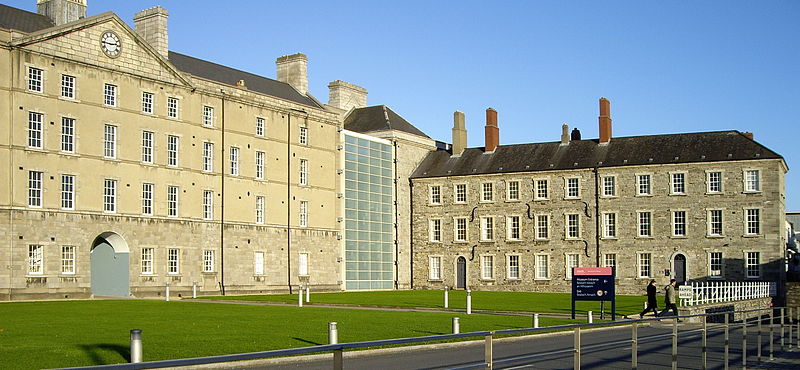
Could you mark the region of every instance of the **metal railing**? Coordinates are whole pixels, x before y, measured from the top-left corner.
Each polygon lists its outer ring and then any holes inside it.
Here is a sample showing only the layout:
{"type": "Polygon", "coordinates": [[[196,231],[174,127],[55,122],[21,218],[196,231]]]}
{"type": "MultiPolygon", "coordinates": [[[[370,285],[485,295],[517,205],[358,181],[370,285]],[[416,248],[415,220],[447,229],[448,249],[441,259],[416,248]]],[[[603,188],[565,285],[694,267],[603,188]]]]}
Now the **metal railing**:
{"type": "Polygon", "coordinates": [[[735,301],[763,298],[767,298],[771,296],[775,290],[775,282],[741,282],[719,281],[707,281],[705,282],[690,282],[683,286],[691,288],[692,294],[690,298],[682,299],[682,305],[686,306],[735,301]]]}
{"type": "Polygon", "coordinates": [[[770,360],[774,358],[776,329],[779,330],[780,351],[786,350],[786,329],[788,325],[788,342],[791,347],[793,333],[796,329],[797,348],[800,349],[800,308],[774,307],[751,310],[732,311],[654,318],[623,320],[619,321],[561,325],[536,328],[526,328],[438,335],[335,344],[247,353],[123,364],[82,367],[71,369],[142,369],[172,367],[261,359],[326,352],[332,352],[333,369],[343,369],[343,350],[431,342],[478,337],[484,339],[484,361],[454,369],[491,368],[499,364],[532,360],[555,355],[572,353],[574,369],[580,369],[582,351],[615,346],[631,346],[630,362],[632,370],[638,367],[638,346],[642,343],[671,338],[672,356],[672,368],[676,370],[678,361],[678,323],[680,319],[703,317],[702,327],[698,329],[683,330],[679,333],[685,337],[701,336],[702,368],[707,368],[709,348],[707,338],[709,331],[718,330],[724,331],[724,350],[723,359],[726,369],[729,363],[730,340],[729,331],[736,324],[746,333],[742,337],[742,365],[747,366],[747,327],[756,325],[758,336],[757,357],[760,362],[764,351],[762,335],[769,333],[768,351],[770,360]],[[493,353],[494,337],[500,335],[521,335],[563,330],[573,330],[573,348],[499,359],[495,359],[493,353]],[[631,331],[630,339],[587,345],[581,343],[582,329],[625,325],[630,325],[631,331]],[[672,324],[672,333],[640,337],[637,331],[643,322],[670,320],[672,324]],[[724,316],[724,324],[707,325],[707,316],[724,316]],[[741,324],[730,322],[731,314],[742,314],[743,319],[741,324]],[[754,319],[748,319],[746,313],[765,312],[754,319]],[[793,311],[796,316],[797,324],[793,324],[791,319],[793,311]],[[764,319],[769,319],[768,329],[763,328],[764,319]]]}

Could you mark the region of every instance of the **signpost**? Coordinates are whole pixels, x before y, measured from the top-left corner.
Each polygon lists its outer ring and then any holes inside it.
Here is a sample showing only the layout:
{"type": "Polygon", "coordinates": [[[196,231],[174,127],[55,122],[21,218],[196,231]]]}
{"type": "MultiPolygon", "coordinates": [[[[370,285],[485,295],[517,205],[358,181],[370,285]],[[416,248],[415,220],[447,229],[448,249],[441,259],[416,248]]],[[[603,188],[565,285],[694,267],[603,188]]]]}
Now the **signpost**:
{"type": "Polygon", "coordinates": [[[616,320],[615,297],[615,276],[613,267],[573,267],[572,286],[572,319],[575,319],[575,301],[611,301],[612,320],[616,320]]]}

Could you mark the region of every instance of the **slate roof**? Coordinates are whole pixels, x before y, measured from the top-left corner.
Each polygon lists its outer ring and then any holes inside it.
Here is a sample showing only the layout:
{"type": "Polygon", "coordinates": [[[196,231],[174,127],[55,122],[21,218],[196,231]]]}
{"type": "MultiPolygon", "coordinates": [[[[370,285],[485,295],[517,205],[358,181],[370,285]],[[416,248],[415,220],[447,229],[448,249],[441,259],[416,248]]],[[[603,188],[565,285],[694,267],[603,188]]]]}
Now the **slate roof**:
{"type": "Polygon", "coordinates": [[[11,7],[6,5],[0,4],[0,28],[18,30],[26,33],[30,33],[54,26],[54,24],[48,17],[35,13],[30,12],[20,9],[11,7]]]}
{"type": "Polygon", "coordinates": [[[484,148],[467,148],[461,156],[451,157],[450,152],[442,150],[431,152],[418,166],[410,178],[422,178],[469,175],[592,168],[596,165],[601,167],[727,161],[762,159],[783,159],[780,155],[747,137],[739,131],[709,132],[627,137],[612,138],[610,144],[600,145],[598,139],[574,141],[562,146],[559,142],[533,143],[499,146],[494,153],[484,153],[484,148]]]}
{"type": "Polygon", "coordinates": [[[414,126],[398,114],[385,105],[374,106],[354,109],[345,119],[344,124],[344,128],[348,130],[363,133],[376,131],[397,130],[402,131],[422,137],[429,138],[426,134],[414,126]]]}

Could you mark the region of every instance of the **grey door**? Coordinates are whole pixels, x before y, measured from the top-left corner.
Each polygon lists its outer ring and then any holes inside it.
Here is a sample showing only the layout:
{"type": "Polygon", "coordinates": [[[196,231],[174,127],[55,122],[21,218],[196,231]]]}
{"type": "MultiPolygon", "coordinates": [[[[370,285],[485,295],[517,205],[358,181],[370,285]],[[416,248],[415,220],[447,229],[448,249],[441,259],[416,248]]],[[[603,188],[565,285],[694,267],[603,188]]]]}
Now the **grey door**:
{"type": "Polygon", "coordinates": [[[674,258],[674,277],[676,280],[676,284],[681,284],[685,283],[686,279],[686,257],[681,254],[677,254],[674,258]]]}
{"type": "Polygon", "coordinates": [[[466,289],[466,260],[463,256],[459,256],[457,260],[457,274],[456,289],[466,289]]]}
{"type": "Polygon", "coordinates": [[[130,290],[128,274],[129,262],[129,253],[116,253],[113,247],[107,241],[101,241],[91,250],[91,281],[92,293],[97,296],[105,296],[130,297],[130,290]]]}

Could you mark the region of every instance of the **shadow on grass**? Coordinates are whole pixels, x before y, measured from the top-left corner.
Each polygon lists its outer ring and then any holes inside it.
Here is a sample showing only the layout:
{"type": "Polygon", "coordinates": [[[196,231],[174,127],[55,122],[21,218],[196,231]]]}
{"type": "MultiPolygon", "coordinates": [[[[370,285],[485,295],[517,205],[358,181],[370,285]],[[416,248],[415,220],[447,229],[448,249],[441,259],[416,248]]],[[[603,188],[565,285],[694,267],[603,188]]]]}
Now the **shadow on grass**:
{"type": "Polygon", "coordinates": [[[311,344],[314,345],[323,345],[323,343],[321,343],[304,339],[296,337],[292,337],[292,339],[305,343],[311,344]]]}
{"type": "Polygon", "coordinates": [[[104,361],[102,354],[104,352],[114,352],[121,356],[126,362],[130,362],[130,348],[122,345],[105,343],[89,345],[82,345],[78,346],[89,356],[92,364],[101,365],[108,363],[108,361],[104,361]]]}
{"type": "Polygon", "coordinates": [[[448,334],[450,333],[437,332],[421,330],[411,330],[412,332],[419,333],[427,334],[432,335],[437,335],[448,334]]]}

